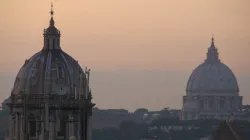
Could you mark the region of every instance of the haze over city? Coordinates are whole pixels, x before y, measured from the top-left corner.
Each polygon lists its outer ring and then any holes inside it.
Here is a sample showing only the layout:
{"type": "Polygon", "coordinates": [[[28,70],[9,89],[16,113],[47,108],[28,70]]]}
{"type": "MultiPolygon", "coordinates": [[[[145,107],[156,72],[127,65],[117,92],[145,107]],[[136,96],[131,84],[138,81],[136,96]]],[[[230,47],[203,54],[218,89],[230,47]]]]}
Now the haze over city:
{"type": "MultiPolygon", "coordinates": [[[[167,107],[180,109],[182,105],[182,97],[185,93],[186,83],[193,69],[203,62],[206,56],[207,48],[210,46],[212,34],[215,36],[215,44],[219,51],[220,59],[231,68],[238,80],[240,89],[240,95],[244,96],[244,104],[249,104],[250,98],[250,89],[249,85],[250,81],[250,20],[249,16],[250,10],[250,1],[246,0],[241,0],[241,2],[234,0],[217,0],[201,1],[195,0],[183,1],[158,0],[154,1],[148,0],[108,0],[104,1],[98,0],[77,1],[61,0],[54,1],[55,21],[56,26],[62,31],[61,48],[75,58],[83,67],[88,66],[91,70],[91,84],[94,100],[99,108],[123,108],[131,110],[141,107],[147,108],[151,110],[167,107]]],[[[43,29],[48,26],[50,6],[50,0],[22,0],[17,1],[2,1],[0,7],[0,40],[1,44],[0,59],[0,101],[9,96],[16,74],[26,59],[42,49],[43,39],[43,29]]]]}

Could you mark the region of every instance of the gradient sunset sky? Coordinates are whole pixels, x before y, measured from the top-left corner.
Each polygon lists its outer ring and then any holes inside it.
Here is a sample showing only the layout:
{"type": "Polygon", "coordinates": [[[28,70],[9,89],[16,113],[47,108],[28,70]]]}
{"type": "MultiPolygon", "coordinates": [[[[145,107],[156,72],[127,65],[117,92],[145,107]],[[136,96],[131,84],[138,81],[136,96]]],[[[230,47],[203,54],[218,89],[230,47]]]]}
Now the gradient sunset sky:
{"type": "MultiPolygon", "coordinates": [[[[244,96],[244,103],[249,105],[250,99],[250,5],[250,0],[72,0],[54,0],[55,22],[56,27],[60,29],[61,33],[61,45],[62,49],[79,61],[80,65],[89,67],[93,70],[91,85],[94,96],[94,100],[99,108],[124,108],[132,110],[139,107],[145,107],[151,109],[159,109],[169,105],[172,108],[181,108],[181,101],[182,97],[185,93],[185,88],[187,80],[193,69],[203,62],[206,56],[207,49],[210,45],[212,34],[214,34],[215,40],[215,44],[219,51],[221,60],[230,67],[237,77],[241,91],[240,94],[244,96]]],[[[0,6],[0,85],[0,102],[6,97],[12,86],[14,78],[16,74],[25,61],[35,53],[41,50],[43,45],[43,29],[48,27],[50,18],[49,14],[51,1],[49,0],[2,0],[0,6]]]]}

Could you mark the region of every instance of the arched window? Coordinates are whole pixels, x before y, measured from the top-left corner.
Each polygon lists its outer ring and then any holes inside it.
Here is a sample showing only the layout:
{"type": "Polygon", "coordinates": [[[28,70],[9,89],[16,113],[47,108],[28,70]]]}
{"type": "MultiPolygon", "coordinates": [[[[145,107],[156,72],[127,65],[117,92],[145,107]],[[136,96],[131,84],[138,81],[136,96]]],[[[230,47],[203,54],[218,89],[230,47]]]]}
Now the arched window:
{"type": "Polygon", "coordinates": [[[28,116],[29,124],[29,131],[30,137],[36,137],[36,130],[37,132],[36,123],[36,119],[35,115],[31,114],[28,116]]]}
{"type": "Polygon", "coordinates": [[[66,133],[66,123],[65,122],[61,120],[60,123],[60,131],[57,132],[57,137],[63,137],[66,133]]]}
{"type": "Polygon", "coordinates": [[[219,102],[220,109],[224,109],[225,107],[225,100],[221,99],[219,102]]]}
{"type": "Polygon", "coordinates": [[[214,108],[214,100],[210,99],[209,102],[209,108],[212,109],[214,108]]]}

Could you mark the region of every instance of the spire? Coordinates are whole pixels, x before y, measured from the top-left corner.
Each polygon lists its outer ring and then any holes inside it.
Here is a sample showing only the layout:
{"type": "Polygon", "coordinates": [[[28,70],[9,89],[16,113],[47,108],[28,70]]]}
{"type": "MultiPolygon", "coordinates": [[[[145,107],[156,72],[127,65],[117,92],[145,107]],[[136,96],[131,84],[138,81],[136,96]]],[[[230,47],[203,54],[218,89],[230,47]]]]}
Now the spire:
{"type": "Polygon", "coordinates": [[[211,63],[219,62],[221,60],[219,60],[217,48],[215,47],[214,40],[215,40],[213,35],[212,34],[211,43],[211,44],[209,48],[208,49],[206,62],[211,63]]]}
{"type": "Polygon", "coordinates": [[[210,49],[211,47],[215,48],[214,41],[214,36],[213,34],[211,40],[211,44],[210,49]]]}
{"type": "Polygon", "coordinates": [[[53,7],[53,3],[51,3],[51,7],[50,16],[51,14],[50,26],[54,26],[54,21],[53,17],[54,13],[53,7]]]}
{"type": "Polygon", "coordinates": [[[54,13],[53,8],[53,3],[51,3],[51,11],[50,12],[52,18],[54,13]]]}

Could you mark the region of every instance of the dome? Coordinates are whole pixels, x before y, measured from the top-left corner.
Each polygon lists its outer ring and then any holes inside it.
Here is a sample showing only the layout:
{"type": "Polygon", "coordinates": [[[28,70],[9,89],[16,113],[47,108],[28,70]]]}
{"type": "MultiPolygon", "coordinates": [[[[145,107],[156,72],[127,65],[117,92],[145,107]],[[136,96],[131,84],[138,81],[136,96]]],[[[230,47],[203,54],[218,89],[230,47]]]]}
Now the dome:
{"type": "Polygon", "coordinates": [[[34,94],[49,93],[57,93],[59,94],[74,93],[74,88],[84,87],[85,77],[83,71],[77,62],[71,57],[67,54],[61,50],[51,51],[46,51],[42,50],[31,57],[30,59],[26,60],[24,64],[17,75],[12,93],[15,94],[20,94],[21,92],[25,92],[34,94]],[[80,85],[80,77],[81,73],[83,75],[81,80],[84,81],[80,85]]]}
{"type": "Polygon", "coordinates": [[[50,24],[48,28],[44,30],[44,46],[41,51],[40,51],[27,60],[26,60],[24,64],[21,68],[17,75],[12,92],[12,94],[20,94],[24,93],[33,94],[61,94],[59,95],[70,94],[83,93],[87,87],[87,78],[84,72],[76,60],[63,51],[60,46],[60,31],[54,26],[54,22],[53,17],[51,17],[50,24]]]}
{"type": "Polygon", "coordinates": [[[221,92],[239,92],[237,81],[233,73],[226,65],[222,63],[210,64],[205,62],[197,67],[193,72],[190,77],[188,81],[187,87],[187,91],[190,92],[212,92],[216,91],[221,92]]]}
{"type": "Polygon", "coordinates": [[[212,43],[209,49],[208,48],[207,58],[204,63],[200,64],[192,73],[188,81],[186,89],[187,93],[207,93],[211,92],[216,93],[235,93],[235,94],[239,92],[239,89],[236,77],[230,69],[229,67],[228,67],[219,60],[218,55],[217,48],[215,48],[214,43],[214,39],[212,39],[212,43]]]}

